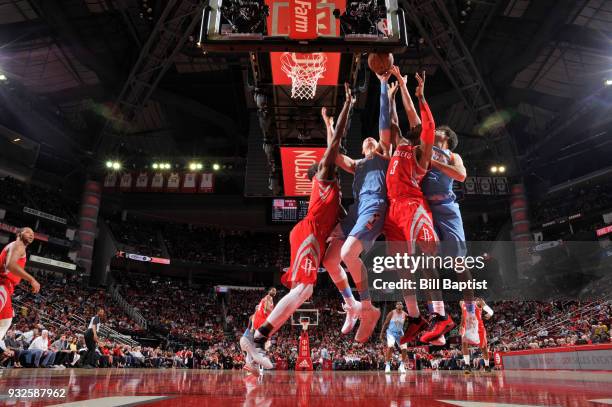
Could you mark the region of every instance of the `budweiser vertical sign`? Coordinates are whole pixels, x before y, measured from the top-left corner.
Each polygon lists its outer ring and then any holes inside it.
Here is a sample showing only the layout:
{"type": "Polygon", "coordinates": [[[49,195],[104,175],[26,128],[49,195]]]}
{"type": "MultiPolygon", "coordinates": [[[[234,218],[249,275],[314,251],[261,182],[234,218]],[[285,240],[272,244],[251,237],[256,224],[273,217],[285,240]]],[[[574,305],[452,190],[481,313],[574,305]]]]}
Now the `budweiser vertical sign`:
{"type": "Polygon", "coordinates": [[[312,182],[308,178],[308,170],[311,165],[320,161],[325,151],[325,147],[281,147],[281,158],[282,162],[285,196],[308,196],[311,192],[312,182]]]}
{"type": "Polygon", "coordinates": [[[300,40],[314,39],[318,37],[317,30],[317,0],[289,0],[291,21],[290,28],[290,38],[300,40]]]}

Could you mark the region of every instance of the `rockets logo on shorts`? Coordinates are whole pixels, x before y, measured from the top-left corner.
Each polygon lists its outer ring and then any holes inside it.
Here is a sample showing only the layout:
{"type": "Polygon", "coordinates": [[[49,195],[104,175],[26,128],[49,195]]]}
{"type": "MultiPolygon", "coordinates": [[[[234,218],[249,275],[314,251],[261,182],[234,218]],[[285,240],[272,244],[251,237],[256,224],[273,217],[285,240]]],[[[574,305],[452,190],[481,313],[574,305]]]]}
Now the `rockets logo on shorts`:
{"type": "Polygon", "coordinates": [[[291,281],[295,281],[299,271],[302,272],[308,277],[314,269],[315,271],[318,267],[320,256],[320,251],[319,244],[314,234],[310,234],[301,244],[296,253],[293,266],[291,271],[292,275],[291,281]]]}

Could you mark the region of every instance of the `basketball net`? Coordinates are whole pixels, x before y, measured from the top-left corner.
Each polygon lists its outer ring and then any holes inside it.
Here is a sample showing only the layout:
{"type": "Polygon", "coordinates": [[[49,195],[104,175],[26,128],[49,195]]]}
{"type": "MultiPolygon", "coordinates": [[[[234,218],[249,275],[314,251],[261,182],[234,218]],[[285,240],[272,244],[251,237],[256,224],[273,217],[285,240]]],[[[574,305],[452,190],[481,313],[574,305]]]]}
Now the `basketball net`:
{"type": "Polygon", "coordinates": [[[318,80],[322,77],[326,70],[326,64],[327,58],[324,53],[299,53],[285,52],[281,57],[281,67],[283,71],[292,81],[292,88],[291,97],[295,99],[312,99],[315,97],[318,80]]]}

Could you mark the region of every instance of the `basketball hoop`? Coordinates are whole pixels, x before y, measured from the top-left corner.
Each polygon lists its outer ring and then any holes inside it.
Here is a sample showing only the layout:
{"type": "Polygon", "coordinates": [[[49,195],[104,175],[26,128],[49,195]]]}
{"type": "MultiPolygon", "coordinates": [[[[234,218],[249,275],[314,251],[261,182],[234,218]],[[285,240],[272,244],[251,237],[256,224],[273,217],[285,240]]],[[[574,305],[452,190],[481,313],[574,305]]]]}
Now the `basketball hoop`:
{"type": "Polygon", "coordinates": [[[314,99],[318,81],[323,75],[326,70],[326,64],[327,58],[324,53],[299,53],[285,52],[281,57],[281,66],[283,71],[292,81],[292,90],[291,97],[295,99],[314,99]]]}
{"type": "Polygon", "coordinates": [[[310,318],[306,317],[302,317],[299,322],[302,327],[303,332],[304,331],[307,331],[310,321],[310,318]]]}

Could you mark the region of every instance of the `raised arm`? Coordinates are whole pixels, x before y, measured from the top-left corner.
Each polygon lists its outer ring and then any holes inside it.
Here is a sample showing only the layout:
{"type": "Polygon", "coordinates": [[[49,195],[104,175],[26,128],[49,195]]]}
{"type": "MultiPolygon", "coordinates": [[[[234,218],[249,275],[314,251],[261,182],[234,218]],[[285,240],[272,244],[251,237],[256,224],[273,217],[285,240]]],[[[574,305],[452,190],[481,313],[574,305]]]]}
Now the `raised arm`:
{"type": "Polygon", "coordinates": [[[18,240],[10,246],[8,250],[6,263],[8,271],[16,276],[21,278],[27,281],[31,286],[32,292],[35,293],[39,292],[40,288],[40,285],[35,278],[28,273],[19,265],[18,260],[24,256],[25,256],[25,247],[23,243],[19,240],[18,240]]]}
{"type": "Polygon", "coordinates": [[[408,90],[407,85],[407,76],[402,76],[398,66],[393,66],[391,72],[397,79],[402,97],[402,101],[411,129],[422,123],[421,122],[421,119],[417,113],[411,97],[408,90]]]}
{"type": "MultiPolygon", "coordinates": [[[[328,116],[326,107],[323,107],[321,110],[322,117],[326,127],[327,137],[327,147],[331,144],[334,134],[334,126],[333,128],[334,121],[333,116],[328,116]]],[[[335,161],[336,165],[341,168],[345,171],[350,173],[354,173],[355,164],[354,160],[347,156],[343,154],[338,154],[335,161]]]]}
{"type": "Polygon", "coordinates": [[[377,75],[380,81],[380,101],[379,124],[379,143],[382,150],[381,153],[385,154],[389,151],[391,136],[391,121],[389,103],[390,102],[388,92],[388,80],[390,76],[390,72],[383,75],[377,75]]]}
{"type": "Polygon", "coordinates": [[[395,96],[399,88],[398,82],[394,82],[388,86],[388,91],[389,105],[391,125],[390,126],[390,145],[387,150],[388,154],[391,155],[392,153],[392,148],[397,146],[400,142],[401,137],[401,131],[399,125],[399,119],[398,117],[395,96]]]}
{"type": "Polygon", "coordinates": [[[430,164],[431,159],[433,152],[433,145],[435,138],[435,124],[433,116],[425,99],[424,94],[425,80],[426,78],[424,70],[422,76],[417,73],[414,77],[417,79],[418,85],[415,92],[415,96],[418,98],[419,104],[419,108],[421,113],[422,127],[420,139],[421,141],[420,147],[421,153],[418,162],[422,169],[428,169],[430,164]]]}
{"type": "Polygon", "coordinates": [[[453,153],[452,156],[451,163],[447,164],[436,160],[431,160],[431,166],[440,170],[442,173],[459,182],[464,182],[467,175],[462,159],[458,154],[453,153]]]}
{"type": "Polygon", "coordinates": [[[345,83],[345,87],[346,99],[338,119],[338,122],[334,130],[334,134],[331,141],[328,145],[320,163],[317,175],[319,179],[330,179],[332,176],[333,169],[339,150],[340,142],[347,128],[347,123],[349,114],[355,101],[348,83],[345,83]]]}

